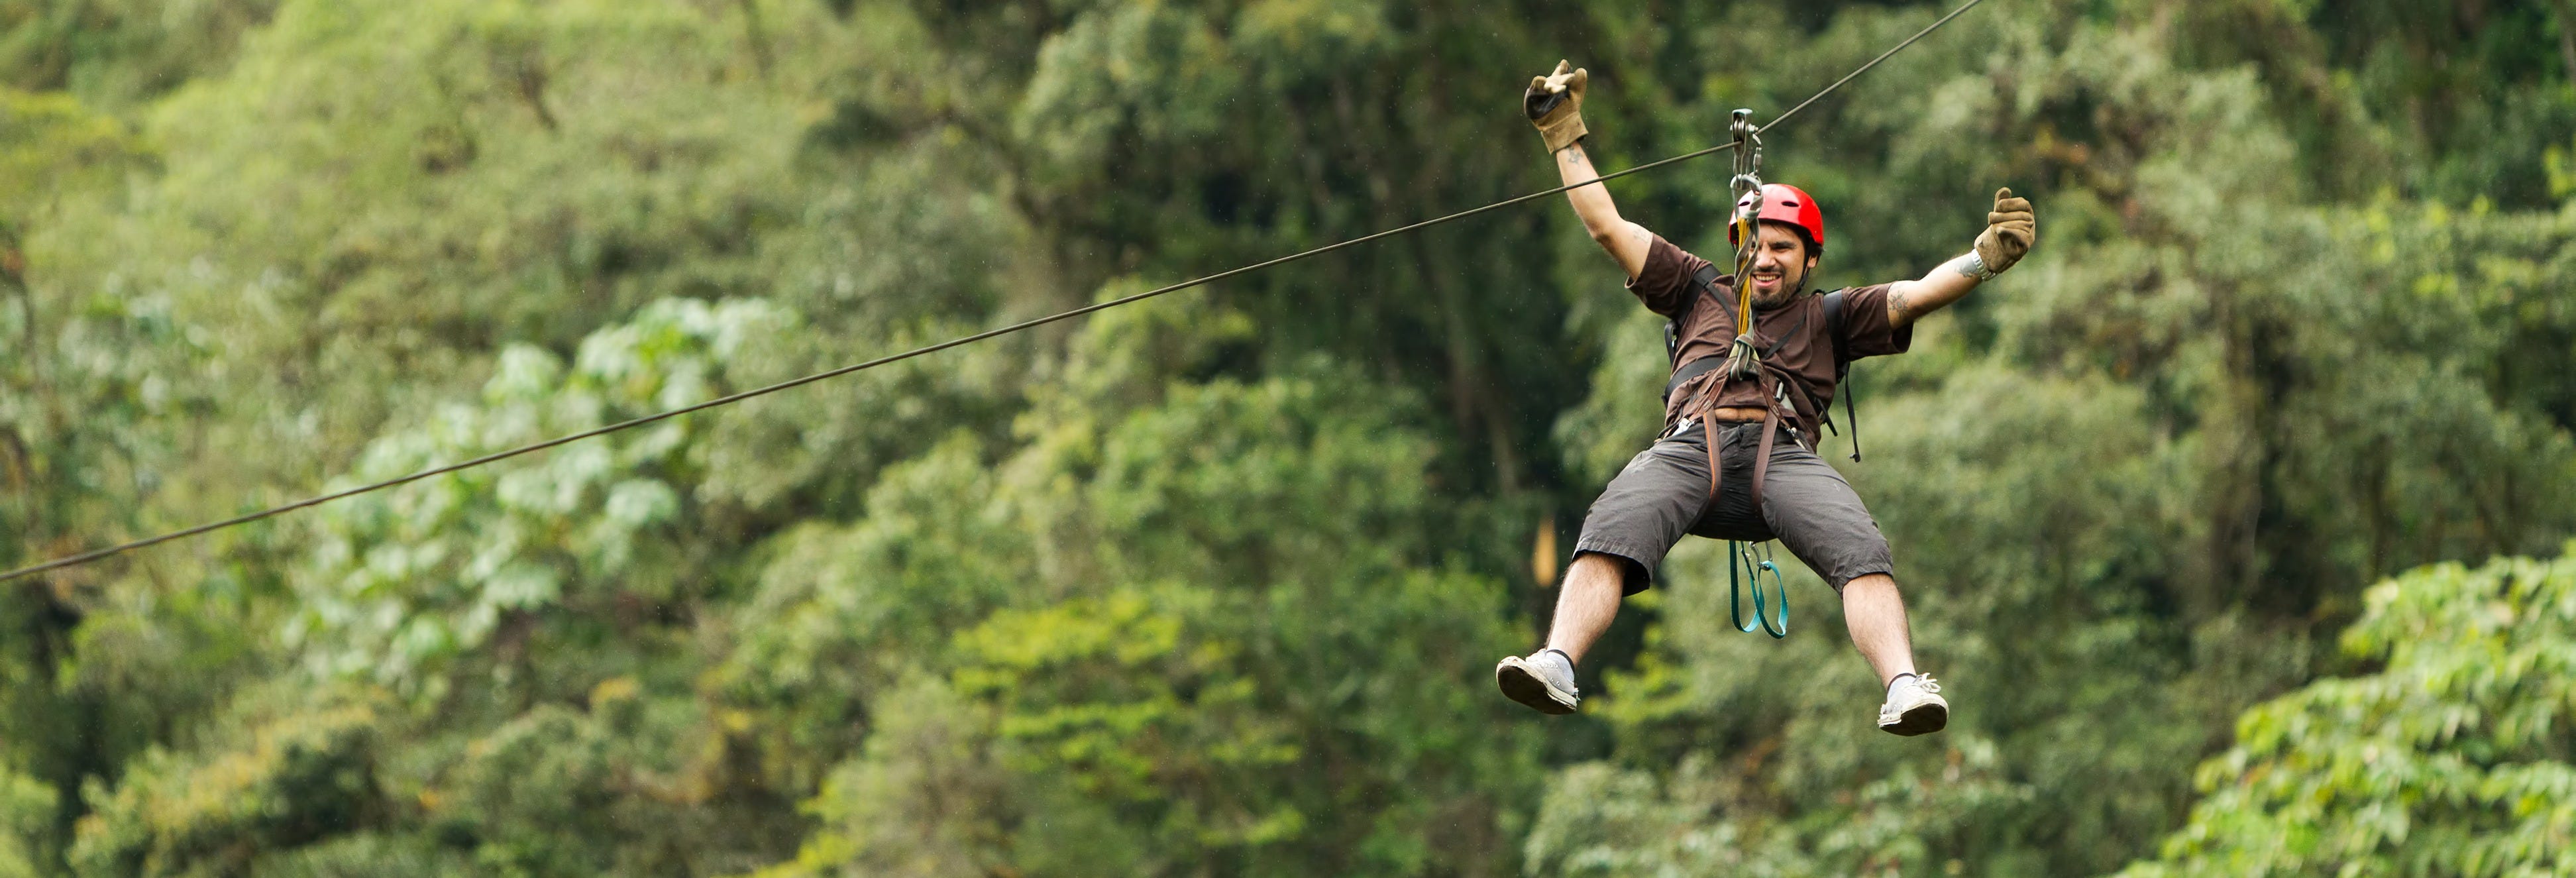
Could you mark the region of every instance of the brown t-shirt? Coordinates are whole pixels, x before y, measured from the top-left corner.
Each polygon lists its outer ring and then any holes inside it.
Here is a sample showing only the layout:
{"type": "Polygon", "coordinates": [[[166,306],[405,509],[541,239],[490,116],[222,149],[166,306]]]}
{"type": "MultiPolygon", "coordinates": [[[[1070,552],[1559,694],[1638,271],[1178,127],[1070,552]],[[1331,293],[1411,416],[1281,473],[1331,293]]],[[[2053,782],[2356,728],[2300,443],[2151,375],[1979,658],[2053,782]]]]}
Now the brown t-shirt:
{"type": "MultiPolygon", "coordinates": [[[[1835,344],[1829,333],[1821,295],[1802,295],[1787,305],[1755,312],[1755,341],[1769,360],[1788,369],[1807,396],[1797,400],[1802,422],[1795,425],[1811,433],[1817,428],[1816,411],[1806,410],[1811,401],[1820,410],[1832,403],[1836,389],[1835,344]]],[[[1644,266],[1627,287],[1651,310],[1670,319],[1696,296],[1691,277],[1710,262],[1678,248],[1659,235],[1653,238],[1644,266]]],[[[1892,327],[1886,309],[1887,284],[1848,289],[1842,315],[1842,351],[1850,359],[1906,352],[1911,346],[1911,327],[1892,327]]],[[[1679,365],[1705,358],[1726,356],[1736,336],[1734,276],[1721,274],[1712,285],[1716,298],[1700,298],[1677,328],[1679,365]]],[[[1766,407],[1768,400],[1756,382],[1735,382],[1713,403],[1717,406],[1766,407]]],[[[1677,388],[1667,400],[1666,424],[1674,423],[1683,407],[1704,386],[1719,379],[1722,369],[1710,371],[1677,388]]]]}

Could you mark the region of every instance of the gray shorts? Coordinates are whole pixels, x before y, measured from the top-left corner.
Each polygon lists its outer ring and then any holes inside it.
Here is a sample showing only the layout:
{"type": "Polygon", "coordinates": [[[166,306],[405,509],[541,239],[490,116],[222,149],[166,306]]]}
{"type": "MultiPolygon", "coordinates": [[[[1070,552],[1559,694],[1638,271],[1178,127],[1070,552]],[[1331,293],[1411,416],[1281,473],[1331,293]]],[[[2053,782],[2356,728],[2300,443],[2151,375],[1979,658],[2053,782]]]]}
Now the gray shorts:
{"type": "Polygon", "coordinates": [[[1832,466],[1794,441],[1784,427],[1776,436],[1761,510],[1754,510],[1749,488],[1761,433],[1760,424],[1719,424],[1718,429],[1723,475],[1720,497],[1711,503],[1704,430],[1696,424],[1660,439],[1632,459],[1589,508],[1575,553],[1596,552],[1628,560],[1622,591],[1632,594],[1647,589],[1662,558],[1686,533],[1711,538],[1754,542],[1776,539],[1839,592],[1854,577],[1892,572],[1892,557],[1884,536],[1852,488],[1832,466]]]}

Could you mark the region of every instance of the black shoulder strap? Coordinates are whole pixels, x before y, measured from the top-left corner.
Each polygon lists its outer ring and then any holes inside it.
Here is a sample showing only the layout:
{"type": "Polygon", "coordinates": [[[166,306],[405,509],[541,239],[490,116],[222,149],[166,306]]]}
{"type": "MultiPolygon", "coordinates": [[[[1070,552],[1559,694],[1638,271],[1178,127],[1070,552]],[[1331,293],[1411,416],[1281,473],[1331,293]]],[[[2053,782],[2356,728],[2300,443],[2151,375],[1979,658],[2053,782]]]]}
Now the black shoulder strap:
{"type": "Polygon", "coordinates": [[[1720,268],[1714,263],[1707,263],[1692,276],[1692,286],[1679,308],[1665,326],[1668,360],[1674,366],[1680,365],[1678,359],[1679,331],[1701,299],[1715,297],[1714,284],[1720,273],[1720,268]]]}
{"type": "Polygon", "coordinates": [[[1844,314],[1848,290],[1838,290],[1824,295],[1822,304],[1827,332],[1833,346],[1838,381],[1848,373],[1849,361],[1845,350],[1844,331],[1844,314]]]}
{"type": "MultiPolygon", "coordinates": [[[[1716,294],[1714,287],[1716,280],[1721,276],[1721,267],[1714,263],[1707,263],[1695,272],[1692,279],[1694,289],[1693,304],[1700,297],[1714,298],[1716,294]]],[[[1692,304],[1685,304],[1681,314],[1687,314],[1691,308],[1692,304]]]]}
{"type": "Polygon", "coordinates": [[[1862,460],[1858,432],[1854,389],[1849,380],[1850,361],[1845,350],[1844,316],[1849,290],[1845,289],[1826,294],[1822,302],[1827,330],[1834,352],[1838,391],[1846,405],[1846,420],[1850,426],[1853,445],[1852,461],[1862,460]]]}

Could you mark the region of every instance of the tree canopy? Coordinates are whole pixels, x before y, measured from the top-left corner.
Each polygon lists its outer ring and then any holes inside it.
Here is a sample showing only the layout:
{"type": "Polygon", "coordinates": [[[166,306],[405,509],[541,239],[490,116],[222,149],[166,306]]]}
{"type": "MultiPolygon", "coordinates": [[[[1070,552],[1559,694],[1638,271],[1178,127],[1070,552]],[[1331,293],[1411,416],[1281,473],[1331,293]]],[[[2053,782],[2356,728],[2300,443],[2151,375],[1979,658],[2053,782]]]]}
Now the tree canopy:
{"type": "Polygon", "coordinates": [[[2370,675],[2323,680],[2249,710],[2238,722],[2236,746],[2202,765],[2197,783],[2208,796],[2193,808],[2190,822],[2164,842],[2160,861],[2131,867],[2122,876],[2159,876],[2335,872],[2350,874],[2548,875],[2576,869],[2576,769],[2563,731],[2570,719],[2570,625],[2576,622],[2576,551],[2552,560],[2500,559],[2473,570],[2454,563],[2427,567],[2370,588],[2364,617],[2344,633],[2340,644],[2351,658],[2380,665],[2370,675]]]}
{"type": "MultiPolygon", "coordinates": [[[[2566,867],[2567,568],[2576,497],[2576,6],[2538,2],[1997,0],[1767,135],[1765,176],[1815,193],[1832,228],[1827,287],[1912,277],[1966,249],[1997,186],[2032,197],[2041,220],[2030,260],[1919,327],[1912,352],[1854,369],[1866,461],[1839,462],[1893,542],[1921,656],[1958,708],[1942,736],[1898,741],[1866,725],[1878,692],[1815,576],[1792,570],[1800,630],[1779,643],[1726,630],[1720,545],[1687,541],[1584,669],[1585,713],[1546,720],[1493,693],[1490,663],[1535,644],[1584,504],[1657,430],[1658,325],[1555,199],[747,402],[0,587],[0,876],[1748,874],[2542,874],[2566,867]]],[[[1608,169],[1719,142],[1735,107],[1774,115],[1947,11],[1944,3],[1612,0],[1567,4],[1264,0],[1009,3],[899,0],[22,0],[0,3],[0,556],[10,568],[846,364],[1556,185],[1518,91],[1561,57],[1591,70],[1589,149],[1608,169]]],[[[1707,160],[1608,183],[1624,215],[1701,254],[1723,249],[1726,169],[1707,160]]]]}

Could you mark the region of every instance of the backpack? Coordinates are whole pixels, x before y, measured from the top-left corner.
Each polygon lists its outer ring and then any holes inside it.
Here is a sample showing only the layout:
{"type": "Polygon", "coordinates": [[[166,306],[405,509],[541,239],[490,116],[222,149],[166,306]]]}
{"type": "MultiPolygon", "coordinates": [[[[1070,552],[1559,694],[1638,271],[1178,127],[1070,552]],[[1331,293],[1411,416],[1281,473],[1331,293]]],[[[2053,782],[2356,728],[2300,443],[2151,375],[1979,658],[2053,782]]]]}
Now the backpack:
{"type": "MultiPolygon", "coordinates": [[[[1679,363],[1679,327],[1702,298],[1717,299],[1713,284],[1719,275],[1719,267],[1713,263],[1702,267],[1692,278],[1692,291],[1679,312],[1666,322],[1664,330],[1668,358],[1675,370],[1663,390],[1658,403],[1668,401],[1671,393],[1684,383],[1723,364],[1724,357],[1705,357],[1688,364],[1679,363]]],[[[1843,331],[1848,288],[1824,294],[1822,304],[1829,338],[1833,347],[1837,388],[1846,405],[1846,420],[1852,424],[1854,449],[1850,459],[1861,461],[1854,390],[1849,378],[1851,359],[1846,355],[1843,331]]],[[[1841,435],[1828,410],[1818,412],[1824,427],[1841,435]]]]}

